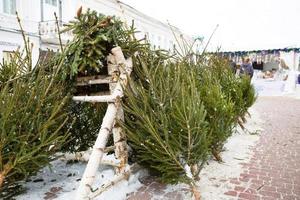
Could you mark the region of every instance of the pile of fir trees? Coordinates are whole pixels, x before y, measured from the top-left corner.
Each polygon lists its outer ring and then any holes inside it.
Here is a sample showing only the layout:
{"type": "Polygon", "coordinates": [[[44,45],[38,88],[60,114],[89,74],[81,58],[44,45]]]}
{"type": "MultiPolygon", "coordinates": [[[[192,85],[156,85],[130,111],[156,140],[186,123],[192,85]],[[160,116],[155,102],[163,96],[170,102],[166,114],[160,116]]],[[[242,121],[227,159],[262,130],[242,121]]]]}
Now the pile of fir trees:
{"type": "Polygon", "coordinates": [[[65,84],[56,80],[55,74],[58,74],[56,69],[49,70],[44,64],[40,63],[33,67],[31,53],[31,47],[28,42],[25,42],[25,51],[16,51],[11,57],[9,62],[2,62],[0,65],[0,198],[11,199],[15,195],[22,191],[18,181],[25,181],[29,176],[36,174],[42,168],[48,165],[54,158],[55,153],[61,149],[68,136],[68,131],[62,132],[62,128],[69,122],[68,112],[66,108],[71,97],[64,92],[65,84]]]}
{"type": "MultiPolygon", "coordinates": [[[[9,62],[4,62],[0,64],[0,135],[0,198],[10,199],[23,190],[21,186],[22,182],[45,166],[49,165],[52,160],[56,158],[55,154],[60,151],[67,152],[85,151],[94,144],[106,109],[106,104],[77,103],[72,101],[72,95],[78,93],[76,86],[76,78],[80,76],[99,75],[106,73],[106,58],[112,47],[121,46],[126,57],[130,56],[145,45],[131,38],[134,32],[133,26],[125,30],[121,21],[113,17],[105,16],[89,10],[83,14],[80,9],[75,20],[71,22],[64,31],[72,31],[75,38],[64,47],[62,45],[58,53],[49,52],[45,58],[40,58],[37,64],[32,63],[31,45],[22,30],[25,46],[24,51],[15,51],[9,62]]],[[[92,88],[84,88],[88,91],[92,88]]]]}
{"type": "Polygon", "coordinates": [[[126,98],[124,102],[125,114],[125,123],[123,123],[128,139],[129,144],[133,149],[132,159],[137,162],[157,173],[163,182],[170,183],[184,182],[191,185],[194,192],[195,184],[199,177],[199,173],[205,162],[212,156],[221,161],[220,153],[226,141],[232,134],[236,126],[242,123],[241,119],[243,119],[248,109],[255,102],[255,93],[248,77],[235,77],[226,61],[218,57],[202,55],[199,56],[167,59],[165,55],[149,50],[139,53],[134,60],[135,79],[130,82],[130,86],[126,91],[126,98]]]}
{"type": "Polygon", "coordinates": [[[26,49],[25,56],[17,52],[10,63],[3,63],[0,67],[0,135],[0,195],[8,197],[17,193],[10,193],[10,188],[50,163],[57,151],[75,152],[85,150],[92,146],[98,133],[104,113],[106,109],[106,104],[74,103],[71,99],[72,94],[80,93],[84,90],[92,92],[93,88],[76,88],[76,78],[83,76],[107,74],[107,56],[113,47],[120,46],[126,58],[132,57],[133,63],[133,71],[128,88],[125,88],[125,96],[122,100],[125,114],[125,123],[120,122],[126,133],[128,143],[132,150],[130,158],[133,162],[137,162],[154,172],[160,175],[162,181],[169,183],[185,182],[191,186],[196,197],[198,196],[195,185],[204,163],[212,156],[221,161],[220,153],[226,141],[232,134],[237,124],[242,126],[247,109],[255,102],[255,93],[248,77],[237,77],[230,71],[229,64],[219,57],[205,54],[191,56],[190,51],[186,57],[175,55],[170,55],[167,51],[153,50],[146,40],[136,40],[134,36],[135,31],[134,26],[126,28],[118,18],[105,16],[89,10],[83,14],[80,8],[76,17],[68,26],[65,31],[71,30],[74,36],[73,40],[46,62],[39,62],[35,67],[31,62],[31,54],[29,44],[25,44],[26,49]]]}

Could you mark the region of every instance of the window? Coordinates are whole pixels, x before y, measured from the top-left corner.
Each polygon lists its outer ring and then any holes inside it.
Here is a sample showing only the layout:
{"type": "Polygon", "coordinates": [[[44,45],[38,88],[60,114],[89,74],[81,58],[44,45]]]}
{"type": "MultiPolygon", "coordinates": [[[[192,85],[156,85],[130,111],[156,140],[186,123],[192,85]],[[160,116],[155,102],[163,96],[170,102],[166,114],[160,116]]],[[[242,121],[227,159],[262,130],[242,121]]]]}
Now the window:
{"type": "Polygon", "coordinates": [[[3,58],[4,62],[9,63],[10,63],[13,56],[14,56],[14,52],[12,51],[3,51],[3,58]]]}
{"type": "Polygon", "coordinates": [[[16,12],[16,0],[3,0],[3,13],[9,14],[13,14],[13,16],[16,12]]]}
{"type": "Polygon", "coordinates": [[[53,6],[57,6],[57,0],[45,0],[45,3],[53,6]]]}

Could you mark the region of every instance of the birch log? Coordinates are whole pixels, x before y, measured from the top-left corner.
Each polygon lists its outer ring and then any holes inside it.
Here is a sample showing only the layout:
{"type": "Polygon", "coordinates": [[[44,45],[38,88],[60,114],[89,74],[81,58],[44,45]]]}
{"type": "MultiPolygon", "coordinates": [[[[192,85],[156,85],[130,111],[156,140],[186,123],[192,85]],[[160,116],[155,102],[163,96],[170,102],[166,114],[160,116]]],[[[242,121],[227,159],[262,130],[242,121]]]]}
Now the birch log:
{"type": "Polygon", "coordinates": [[[116,98],[115,96],[111,95],[105,95],[101,96],[74,96],[73,99],[74,101],[91,102],[91,103],[98,102],[105,102],[109,103],[111,102],[115,102],[116,98]]]}
{"type": "Polygon", "coordinates": [[[115,176],[113,180],[105,184],[101,185],[101,187],[97,188],[94,192],[89,195],[90,199],[93,199],[102,193],[106,191],[111,187],[117,184],[123,180],[128,180],[131,173],[135,173],[142,168],[137,164],[133,164],[123,173],[115,176]]]}
{"type": "MultiPolygon", "coordinates": [[[[116,103],[109,103],[107,110],[102,123],[101,128],[94,146],[88,163],[82,178],[78,191],[77,199],[89,199],[89,195],[91,191],[95,176],[103,156],[104,150],[106,146],[108,138],[114,124],[117,112],[117,107],[116,103]]],[[[120,47],[116,47],[111,50],[113,56],[115,57],[116,61],[120,68],[122,67],[125,69],[121,72],[119,80],[112,94],[116,99],[120,99],[123,95],[123,91],[122,87],[125,87],[127,83],[127,78],[130,74],[132,70],[132,60],[126,61],[120,47]]]]}
{"type": "Polygon", "coordinates": [[[113,186],[125,179],[128,180],[130,175],[130,171],[127,171],[127,172],[120,174],[114,177],[114,180],[108,183],[101,186],[101,188],[97,188],[99,189],[89,195],[89,199],[93,199],[98,196],[102,193],[106,191],[113,186]]]}
{"type": "MultiPolygon", "coordinates": [[[[118,121],[124,121],[124,114],[120,101],[114,103],[117,107],[117,111],[116,120],[115,122],[112,130],[115,149],[115,157],[120,161],[120,165],[114,168],[117,175],[122,174],[120,173],[125,173],[125,168],[127,164],[128,157],[127,148],[127,144],[125,140],[125,135],[122,129],[118,124],[118,121]]],[[[115,57],[110,55],[107,59],[108,70],[108,74],[112,76],[114,76],[121,73],[126,73],[125,69],[122,68],[124,64],[127,66],[126,60],[125,62],[124,56],[120,55],[120,57],[115,57]],[[120,67],[115,67],[118,66],[120,67]]],[[[116,84],[114,83],[110,83],[109,85],[110,91],[114,91],[116,84]]]]}
{"type": "Polygon", "coordinates": [[[97,139],[94,146],[88,163],[79,186],[77,198],[80,200],[84,199],[88,199],[88,196],[91,191],[95,176],[96,172],[97,171],[100,164],[109,135],[113,125],[117,110],[114,104],[110,103],[108,106],[105,116],[104,116],[100,131],[99,132],[97,139]]]}
{"type": "Polygon", "coordinates": [[[125,171],[128,159],[128,153],[127,148],[126,137],[124,132],[117,122],[118,121],[125,121],[124,120],[124,113],[122,108],[121,105],[118,109],[116,119],[116,121],[112,130],[114,143],[115,147],[115,156],[120,162],[120,166],[116,168],[116,173],[119,174],[124,173],[125,171]]]}

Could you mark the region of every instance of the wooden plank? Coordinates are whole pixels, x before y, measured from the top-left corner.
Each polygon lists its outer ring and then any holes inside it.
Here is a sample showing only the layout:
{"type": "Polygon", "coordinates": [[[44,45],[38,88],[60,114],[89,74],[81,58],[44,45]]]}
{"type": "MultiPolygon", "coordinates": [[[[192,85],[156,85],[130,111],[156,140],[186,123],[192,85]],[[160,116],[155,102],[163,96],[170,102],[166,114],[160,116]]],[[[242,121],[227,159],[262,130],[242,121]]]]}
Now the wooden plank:
{"type": "Polygon", "coordinates": [[[95,92],[89,93],[89,96],[102,96],[111,95],[111,92],[109,91],[102,91],[98,92],[95,92]]]}
{"type": "Polygon", "coordinates": [[[102,84],[117,83],[117,82],[116,78],[114,78],[111,76],[106,76],[101,78],[95,79],[89,79],[87,76],[85,80],[84,77],[82,77],[78,80],[77,78],[77,81],[76,86],[82,86],[98,84],[102,84]]]}
{"type": "Polygon", "coordinates": [[[73,99],[74,101],[89,102],[115,102],[115,96],[111,95],[105,95],[101,96],[74,96],[73,99]]]}
{"type": "Polygon", "coordinates": [[[80,92],[76,93],[75,97],[76,96],[102,96],[111,95],[111,92],[108,90],[104,90],[106,91],[91,92],[80,92]]]}
{"type": "Polygon", "coordinates": [[[107,77],[107,75],[92,75],[94,76],[89,76],[77,77],[77,82],[79,82],[83,81],[83,82],[95,79],[103,79],[107,77]]]}

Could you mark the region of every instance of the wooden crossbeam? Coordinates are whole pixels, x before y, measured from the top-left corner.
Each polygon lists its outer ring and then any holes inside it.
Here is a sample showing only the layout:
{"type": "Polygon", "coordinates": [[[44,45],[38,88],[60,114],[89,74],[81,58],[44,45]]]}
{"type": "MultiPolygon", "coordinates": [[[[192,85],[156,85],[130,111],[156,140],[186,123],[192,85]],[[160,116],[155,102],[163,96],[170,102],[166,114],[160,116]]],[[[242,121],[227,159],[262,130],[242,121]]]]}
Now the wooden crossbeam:
{"type": "Polygon", "coordinates": [[[101,96],[74,96],[73,99],[74,101],[89,102],[93,103],[98,102],[115,102],[116,98],[114,95],[105,95],[101,96]]]}
{"type": "Polygon", "coordinates": [[[100,79],[104,79],[108,77],[112,78],[112,76],[104,75],[95,75],[91,76],[87,76],[81,77],[77,77],[76,81],[79,82],[88,82],[89,80],[100,79]]]}
{"type": "Polygon", "coordinates": [[[106,76],[104,77],[99,79],[83,80],[85,79],[79,80],[77,79],[76,87],[77,86],[84,86],[89,85],[102,84],[117,83],[117,80],[113,80],[115,79],[111,76],[106,76]]]}

